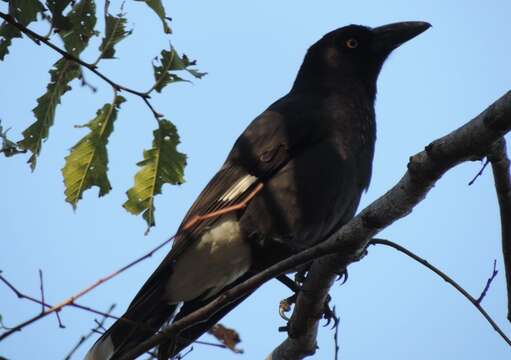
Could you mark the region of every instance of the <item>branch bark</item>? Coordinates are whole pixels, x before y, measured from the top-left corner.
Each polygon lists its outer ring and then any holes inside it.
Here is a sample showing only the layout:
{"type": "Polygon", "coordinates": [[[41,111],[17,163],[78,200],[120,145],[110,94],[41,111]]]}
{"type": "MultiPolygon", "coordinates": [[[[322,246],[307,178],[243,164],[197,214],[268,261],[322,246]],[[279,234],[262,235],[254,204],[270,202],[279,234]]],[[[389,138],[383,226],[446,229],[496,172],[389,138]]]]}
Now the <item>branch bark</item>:
{"type": "Polygon", "coordinates": [[[491,162],[495,185],[500,211],[503,260],[506,275],[508,306],[508,313],[507,318],[511,323],[511,190],[510,167],[510,161],[507,154],[506,147],[506,142],[503,137],[501,140],[495,143],[488,156],[488,160],[491,162]]]}
{"type": "MultiPolygon", "coordinates": [[[[320,277],[318,273],[324,269],[326,275],[330,269],[335,269],[335,273],[361,256],[372,237],[395,221],[409,214],[417,203],[423,200],[438,179],[447,171],[461,162],[483,158],[488,152],[493,143],[499,140],[505,134],[511,130],[511,91],[504,95],[475,118],[463,126],[426,146],[425,150],[411,157],[408,166],[408,170],[398,183],[385,194],[370,205],[339,230],[336,234],[325,241],[276,264],[227,291],[202,308],[177,321],[162,331],[143,342],[127,354],[122,359],[133,359],[155,346],[190,326],[206,320],[220,309],[248,292],[257,288],[265,282],[308,261],[333,253],[337,254],[317,262],[313,266],[305,285],[312,295],[315,291],[324,292],[333,281],[328,276],[320,277]]],[[[308,340],[315,336],[317,321],[295,321],[289,323],[289,336],[296,341],[296,335],[308,340]]],[[[290,344],[287,351],[270,355],[271,360],[289,359],[286,354],[299,354],[300,350],[290,344]]],[[[307,302],[302,291],[294,312],[301,312],[307,310],[299,304],[307,302]]],[[[291,358],[299,359],[311,354],[307,352],[291,358]]],[[[305,346],[306,351],[310,350],[310,346],[305,346]]],[[[298,314],[292,316],[298,319],[298,314]]]]}

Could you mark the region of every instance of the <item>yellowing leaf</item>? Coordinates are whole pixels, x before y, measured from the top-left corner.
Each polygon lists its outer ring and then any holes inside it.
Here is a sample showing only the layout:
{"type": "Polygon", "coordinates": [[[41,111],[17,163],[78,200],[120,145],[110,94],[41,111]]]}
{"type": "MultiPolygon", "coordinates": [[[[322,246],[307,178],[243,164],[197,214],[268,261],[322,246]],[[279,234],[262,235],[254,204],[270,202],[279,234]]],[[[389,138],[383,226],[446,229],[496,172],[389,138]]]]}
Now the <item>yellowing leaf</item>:
{"type": "Polygon", "coordinates": [[[46,93],[37,99],[38,105],[32,110],[37,120],[23,131],[23,139],[17,143],[21,148],[33,152],[28,161],[33,171],[35,169],[37,158],[41,150],[42,142],[49,136],[49,128],[53,125],[56,107],[60,102],[61,96],[72,88],[68,84],[79,75],[79,68],[75,63],[61,58],[50,71],[51,79],[47,89],[46,93]]]}
{"type": "Polygon", "coordinates": [[[184,181],[184,168],[186,164],[186,155],[177,151],[177,146],[180,141],[175,127],[169,120],[161,119],[159,122],[159,127],[153,133],[153,139],[152,148],[144,151],[144,160],[136,164],[141,167],[135,176],[135,181],[134,186],[127,191],[128,200],[122,205],[131,213],[137,215],[143,212],[143,217],[146,221],[148,225],[147,232],[155,224],[154,213],[155,209],[154,204],[154,196],[161,193],[162,185],[166,183],[173,184],[182,184],[184,181]]]}
{"type": "Polygon", "coordinates": [[[180,57],[175,49],[171,47],[170,51],[162,50],[159,60],[160,64],[158,65],[153,65],[154,75],[156,81],[154,88],[157,92],[161,92],[164,87],[171,83],[179,81],[186,81],[174,73],[170,71],[179,71],[184,70],[196,78],[202,78],[206,73],[199,72],[199,71],[190,67],[196,65],[196,61],[190,61],[186,55],[180,57]]]}
{"type": "Polygon", "coordinates": [[[122,96],[116,96],[112,104],[105,104],[101,109],[97,111],[96,117],[84,126],[89,128],[90,132],[71,148],[70,153],[65,159],[65,164],[62,170],[64,180],[66,200],[75,208],[78,202],[82,197],[84,191],[94,186],[99,187],[99,196],[103,196],[111,190],[111,186],[107,176],[108,164],[108,156],[106,147],[109,137],[113,130],[113,126],[120,106],[125,100],[122,96]]]}
{"type": "Polygon", "coordinates": [[[123,17],[125,14],[120,14],[117,16],[107,14],[106,18],[105,29],[105,36],[103,39],[99,49],[101,52],[101,58],[114,58],[115,52],[114,46],[119,42],[132,33],[132,30],[126,30],[127,19],[123,17]]]}

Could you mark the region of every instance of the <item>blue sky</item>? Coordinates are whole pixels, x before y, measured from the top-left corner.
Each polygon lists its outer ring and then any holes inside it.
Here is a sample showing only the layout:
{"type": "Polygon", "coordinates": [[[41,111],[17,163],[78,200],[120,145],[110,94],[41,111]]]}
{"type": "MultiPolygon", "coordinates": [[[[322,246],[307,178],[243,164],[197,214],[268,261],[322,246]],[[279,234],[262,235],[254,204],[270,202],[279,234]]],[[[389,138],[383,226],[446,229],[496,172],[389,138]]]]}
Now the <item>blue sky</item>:
{"type": "MultiPolygon", "coordinates": [[[[128,102],[123,104],[109,144],[111,194],[98,200],[96,188],[86,193],[76,212],[65,202],[60,171],[67,151],[86,131],[72,126],[89,121],[100,106],[111,100],[111,89],[90,73],[86,78],[99,89],[95,94],[75,84],[73,91],[65,95],[35,172],[31,174],[24,157],[0,158],[2,199],[0,203],[0,270],[23,291],[38,296],[38,268],[44,271],[47,301],[55,304],[143,253],[174,233],[188,207],[222,162],[237,136],[255,116],[288,91],[307,48],[327,31],[352,23],[374,26],[402,20],[425,20],[434,27],[396,51],[385,64],[378,82],[377,118],[378,134],[372,184],[362,201],[361,208],[380,196],[403,175],[409,156],[421,150],[425,145],[470,120],[511,87],[510,2],[501,1],[413,1],[383,1],[169,2],[166,9],[173,20],[172,42],[177,49],[198,60],[198,67],[210,75],[191,84],[175,84],[153,99],[154,106],[178,126],[182,141],[180,149],[188,155],[187,182],[179,187],[166,186],[156,202],[156,228],[144,237],[145,223],[121,208],[144,148],[149,148],[155,121],[140,99],[126,95],[128,102]]],[[[466,300],[435,275],[389,248],[373,247],[366,258],[350,267],[350,279],[344,286],[334,285],[331,295],[341,317],[340,342],[341,359],[445,359],[509,359],[511,350],[466,300]]],[[[510,335],[511,327],[506,321],[505,283],[501,257],[498,209],[490,171],[486,171],[470,188],[466,183],[480,170],[480,162],[462,164],[442,178],[414,212],[379,235],[406,246],[450,274],[473,295],[478,295],[491,272],[494,258],[500,271],[482,305],[510,335]]],[[[0,117],[14,139],[33,121],[31,110],[48,82],[48,70],[58,57],[50,49],[19,39],[0,68],[0,117]]],[[[225,350],[196,345],[188,359],[261,359],[285,337],[276,329],[284,324],[277,314],[278,301],[290,294],[281,284],[271,281],[222,321],[240,332],[245,355],[232,354],[225,350]]],[[[155,15],[142,3],[128,1],[125,6],[134,34],[118,46],[119,60],[102,61],[99,69],[124,85],[143,90],[152,86],[151,59],[169,44],[155,15]]],[[[82,334],[94,326],[93,315],[72,309],[61,312],[66,329],[59,329],[54,316],[38,322],[0,344],[0,354],[11,359],[62,359],[82,334]]],[[[103,310],[115,301],[118,316],[164,255],[160,253],[84,297],[81,303],[103,310]]],[[[17,299],[6,288],[0,285],[0,312],[7,327],[38,313],[40,307],[17,299]]],[[[323,327],[319,334],[317,359],[333,359],[333,332],[323,327]]],[[[87,61],[95,58],[97,45],[83,54],[87,61]]],[[[44,26],[33,28],[45,34],[44,26]]],[[[121,3],[112,2],[113,10],[121,3]]]]}

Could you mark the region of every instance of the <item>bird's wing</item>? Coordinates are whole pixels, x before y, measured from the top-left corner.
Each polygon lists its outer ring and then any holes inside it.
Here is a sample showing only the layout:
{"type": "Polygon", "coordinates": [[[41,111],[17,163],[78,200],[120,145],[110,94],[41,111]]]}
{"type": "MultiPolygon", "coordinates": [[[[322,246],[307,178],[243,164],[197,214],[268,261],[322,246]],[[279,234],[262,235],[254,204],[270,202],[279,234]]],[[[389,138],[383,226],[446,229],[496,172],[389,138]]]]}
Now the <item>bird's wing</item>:
{"type": "Polygon", "coordinates": [[[170,274],[173,261],[207,228],[213,225],[220,216],[214,216],[197,222],[196,219],[209,214],[221,213],[253,195],[255,190],[271,177],[297,154],[297,148],[303,149],[307,147],[307,142],[316,142],[320,136],[314,132],[319,127],[308,121],[302,121],[300,115],[292,119],[283,115],[284,111],[280,111],[282,106],[278,106],[274,104],[251,123],[238,139],[222,167],[206,186],[185,216],[178,231],[171,250],[160,265],[139,291],[132,302],[130,308],[139,306],[152,296],[155,291],[162,291],[161,288],[170,274]]]}

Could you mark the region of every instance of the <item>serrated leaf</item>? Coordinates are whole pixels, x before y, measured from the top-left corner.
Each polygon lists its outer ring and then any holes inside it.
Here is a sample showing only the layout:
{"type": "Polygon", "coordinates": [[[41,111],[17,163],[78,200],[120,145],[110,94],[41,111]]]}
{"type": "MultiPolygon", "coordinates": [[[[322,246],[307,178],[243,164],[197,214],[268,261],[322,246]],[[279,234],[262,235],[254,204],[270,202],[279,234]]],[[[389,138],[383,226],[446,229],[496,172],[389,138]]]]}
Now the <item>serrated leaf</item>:
{"type": "Polygon", "coordinates": [[[148,225],[148,230],[155,225],[154,212],[155,212],[154,201],[154,196],[161,193],[162,185],[166,183],[173,184],[182,184],[184,181],[184,168],[186,164],[186,156],[177,150],[177,146],[180,142],[176,127],[168,120],[162,119],[159,122],[159,128],[153,132],[153,141],[151,149],[145,150],[143,154],[144,160],[136,164],[141,167],[135,176],[134,186],[127,191],[128,200],[123,205],[128,212],[137,215],[143,212],[143,217],[146,221],[148,225]]]}
{"type": "MultiPolygon", "coordinates": [[[[44,6],[37,0],[17,0],[14,9],[14,18],[22,24],[26,26],[35,20],[36,20],[38,13],[44,11],[44,6]]],[[[9,53],[8,48],[11,44],[13,38],[21,38],[21,32],[16,28],[5,21],[0,27],[0,60],[4,60],[5,56],[9,53]]]]}
{"type": "Polygon", "coordinates": [[[26,26],[37,18],[37,14],[45,10],[44,6],[37,0],[16,0],[14,8],[14,17],[21,23],[26,26]]]}
{"type": "Polygon", "coordinates": [[[109,14],[106,16],[105,31],[105,36],[99,48],[101,52],[101,58],[114,58],[115,52],[114,46],[132,33],[132,30],[126,30],[126,26],[127,20],[124,16],[124,14],[118,14],[118,16],[114,16],[109,14]]]}
{"type": "Polygon", "coordinates": [[[67,51],[76,56],[78,56],[87,46],[90,38],[96,34],[94,28],[97,20],[96,17],[96,9],[94,0],[81,0],[74,6],[67,17],[71,25],[70,29],[60,33],[67,51]]]}
{"type": "Polygon", "coordinates": [[[17,38],[21,38],[21,32],[17,28],[5,22],[0,26],[0,60],[4,60],[5,56],[9,53],[8,49],[12,42],[12,39],[17,38]]]}
{"type": "Polygon", "coordinates": [[[65,164],[62,170],[64,180],[66,200],[75,208],[78,202],[82,197],[84,191],[94,186],[99,187],[99,196],[103,196],[111,190],[111,186],[107,176],[108,164],[108,156],[106,147],[109,137],[113,130],[113,126],[120,106],[125,100],[122,96],[116,96],[113,103],[104,105],[101,109],[97,111],[96,117],[84,126],[89,128],[90,132],[80,140],[71,148],[70,153],[65,159],[65,164]]]}
{"type": "Polygon", "coordinates": [[[51,13],[51,22],[54,28],[59,31],[64,30],[70,30],[73,26],[67,17],[62,14],[66,8],[71,2],[71,0],[46,0],[46,4],[48,8],[51,13]]]}
{"type": "Polygon", "coordinates": [[[160,64],[153,64],[153,68],[155,81],[154,89],[160,93],[165,86],[171,83],[181,81],[187,81],[170,71],[186,71],[196,78],[202,78],[206,73],[200,72],[196,69],[190,67],[196,65],[196,61],[190,61],[186,54],[180,57],[175,48],[171,47],[170,51],[163,49],[158,60],[160,64]]]}
{"type": "Polygon", "coordinates": [[[172,31],[167,22],[167,17],[162,3],[161,0],[135,0],[137,1],[144,2],[157,14],[160,19],[162,23],[164,32],[169,34],[173,32],[172,31]]]}
{"type": "Polygon", "coordinates": [[[64,93],[72,88],[67,84],[80,75],[79,67],[74,63],[65,59],[60,59],[50,71],[51,79],[47,87],[46,93],[37,99],[38,105],[32,110],[37,120],[22,132],[24,138],[17,143],[21,148],[33,152],[28,161],[33,171],[35,169],[37,158],[41,149],[42,143],[48,136],[50,127],[53,125],[56,107],[60,103],[60,99],[64,93]]]}

